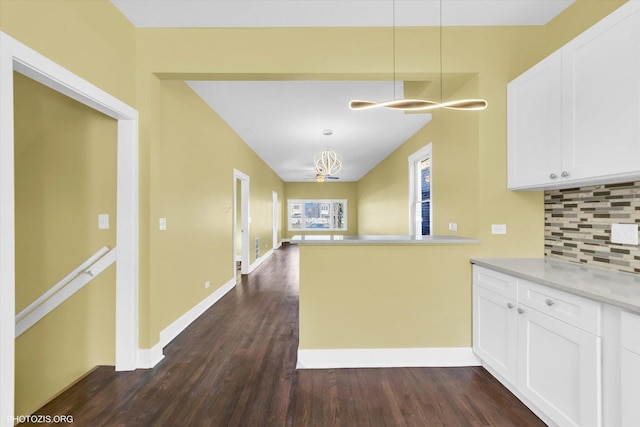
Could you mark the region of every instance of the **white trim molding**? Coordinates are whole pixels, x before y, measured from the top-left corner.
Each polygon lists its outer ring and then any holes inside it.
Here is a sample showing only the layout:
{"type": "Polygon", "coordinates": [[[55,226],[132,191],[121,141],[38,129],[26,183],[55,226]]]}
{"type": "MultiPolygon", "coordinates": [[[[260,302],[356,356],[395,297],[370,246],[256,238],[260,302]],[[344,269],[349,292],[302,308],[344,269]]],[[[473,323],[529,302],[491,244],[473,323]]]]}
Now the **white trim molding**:
{"type": "Polygon", "coordinates": [[[117,192],[116,245],[118,249],[116,263],[116,328],[115,361],[117,370],[132,370],[137,367],[138,343],[138,170],[138,112],[121,101],[4,33],[0,31],[0,425],[13,425],[15,374],[15,233],[14,156],[14,109],[13,71],[18,72],[118,121],[117,144],[117,192]]]}
{"type": "MultiPolygon", "coordinates": [[[[233,184],[233,253],[235,258],[236,252],[236,236],[238,224],[236,220],[238,204],[237,195],[237,181],[240,180],[240,186],[241,198],[240,202],[241,224],[241,274],[250,274],[249,258],[250,214],[250,197],[249,193],[250,189],[250,177],[242,172],[234,168],[233,173],[234,180],[233,184]]],[[[236,273],[235,261],[232,270],[234,277],[236,273]]]]}
{"type": "MultiPolygon", "coordinates": [[[[416,179],[418,171],[416,162],[420,161],[427,157],[431,159],[433,172],[432,143],[429,143],[408,157],[409,185],[409,195],[408,199],[409,203],[409,236],[418,236],[422,232],[418,230],[416,210],[417,197],[417,193],[419,189],[417,185],[420,180],[416,179]]],[[[432,226],[433,210],[433,203],[430,207],[431,211],[430,222],[432,226]]],[[[433,190],[431,190],[432,195],[431,199],[433,199],[433,190]]],[[[434,228],[430,227],[431,231],[434,228]]]]}
{"type": "Polygon", "coordinates": [[[372,349],[298,349],[298,356],[297,369],[323,369],[346,368],[380,368],[403,367],[453,367],[480,366],[480,359],[475,355],[470,347],[462,347],[460,348],[394,348],[372,349]]]}
{"type": "Polygon", "coordinates": [[[255,270],[263,263],[272,255],[274,250],[270,248],[270,250],[260,257],[250,265],[249,269],[249,273],[251,273],[255,270]]]}
{"type": "Polygon", "coordinates": [[[139,368],[152,368],[164,358],[163,349],[168,344],[181,333],[194,321],[218,301],[235,286],[236,282],[234,277],[212,293],[160,332],[160,341],[150,349],[139,349],[138,354],[139,368]]]}

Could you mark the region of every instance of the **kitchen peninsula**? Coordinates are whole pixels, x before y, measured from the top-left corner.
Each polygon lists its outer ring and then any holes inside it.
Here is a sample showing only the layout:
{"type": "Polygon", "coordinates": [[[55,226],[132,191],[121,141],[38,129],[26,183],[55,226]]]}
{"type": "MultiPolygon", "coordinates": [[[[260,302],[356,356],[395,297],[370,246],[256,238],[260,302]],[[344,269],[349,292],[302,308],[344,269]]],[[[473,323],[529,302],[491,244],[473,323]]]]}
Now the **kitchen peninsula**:
{"type": "Polygon", "coordinates": [[[470,285],[471,269],[469,261],[479,246],[479,240],[454,236],[427,236],[420,238],[405,236],[331,236],[293,236],[291,242],[300,245],[300,308],[298,364],[300,368],[409,366],[466,366],[480,364],[471,349],[472,294],[470,285]]]}

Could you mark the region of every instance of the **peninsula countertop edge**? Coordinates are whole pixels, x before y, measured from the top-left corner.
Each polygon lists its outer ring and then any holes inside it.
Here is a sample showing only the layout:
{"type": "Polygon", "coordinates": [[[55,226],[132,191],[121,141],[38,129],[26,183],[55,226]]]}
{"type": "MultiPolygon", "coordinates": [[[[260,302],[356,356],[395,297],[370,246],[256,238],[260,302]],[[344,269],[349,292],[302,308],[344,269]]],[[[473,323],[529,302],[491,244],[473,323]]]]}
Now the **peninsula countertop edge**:
{"type": "Polygon", "coordinates": [[[469,238],[450,235],[419,236],[417,237],[406,235],[295,235],[290,239],[290,243],[304,245],[364,245],[368,244],[377,245],[452,245],[479,244],[480,240],[469,238]]]}

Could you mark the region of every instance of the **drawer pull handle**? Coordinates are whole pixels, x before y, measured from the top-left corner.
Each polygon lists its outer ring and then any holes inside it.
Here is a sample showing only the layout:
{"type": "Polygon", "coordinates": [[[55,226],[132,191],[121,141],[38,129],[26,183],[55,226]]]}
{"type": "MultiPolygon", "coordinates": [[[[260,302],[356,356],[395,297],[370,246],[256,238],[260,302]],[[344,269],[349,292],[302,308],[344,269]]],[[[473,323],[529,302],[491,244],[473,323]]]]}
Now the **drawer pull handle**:
{"type": "Polygon", "coordinates": [[[525,310],[519,307],[517,310],[517,311],[519,314],[523,314],[525,311],[525,310]]]}
{"type": "Polygon", "coordinates": [[[554,301],[550,299],[546,299],[545,303],[549,306],[553,306],[555,303],[554,301]]]}
{"type": "Polygon", "coordinates": [[[514,305],[511,303],[507,303],[507,307],[510,309],[514,308],[514,305]]]}
{"type": "Polygon", "coordinates": [[[551,173],[549,177],[551,179],[557,179],[557,174],[553,173],[551,173]]]}

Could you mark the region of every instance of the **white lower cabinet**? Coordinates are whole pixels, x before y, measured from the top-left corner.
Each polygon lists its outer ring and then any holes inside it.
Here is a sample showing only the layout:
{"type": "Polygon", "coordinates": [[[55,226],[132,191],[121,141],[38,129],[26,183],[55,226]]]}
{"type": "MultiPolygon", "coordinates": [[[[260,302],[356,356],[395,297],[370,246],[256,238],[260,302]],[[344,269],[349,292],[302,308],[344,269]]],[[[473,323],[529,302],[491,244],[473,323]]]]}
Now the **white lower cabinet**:
{"type": "Polygon", "coordinates": [[[627,427],[640,426],[640,316],[623,311],[621,313],[621,334],[620,357],[621,383],[620,381],[621,404],[621,412],[622,426],[627,427]]]}
{"type": "Polygon", "coordinates": [[[560,426],[599,426],[601,421],[600,400],[600,338],[592,334],[529,307],[521,305],[518,308],[521,313],[518,319],[518,360],[517,389],[532,403],[560,426]]]}
{"type": "Polygon", "coordinates": [[[622,374],[621,377],[621,409],[622,427],[629,427],[640,426],[640,354],[623,348],[621,352],[621,363],[620,365],[622,374]]]}
{"type": "Polygon", "coordinates": [[[481,359],[492,366],[496,372],[509,382],[515,382],[516,377],[517,337],[517,313],[515,309],[515,301],[476,285],[474,285],[474,335],[474,351],[481,359]]]}
{"type": "Polygon", "coordinates": [[[550,425],[587,427],[602,425],[601,370],[600,304],[590,300],[513,277],[474,265],[473,308],[473,349],[485,366],[522,399],[537,414],[550,425]]]}

